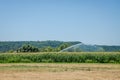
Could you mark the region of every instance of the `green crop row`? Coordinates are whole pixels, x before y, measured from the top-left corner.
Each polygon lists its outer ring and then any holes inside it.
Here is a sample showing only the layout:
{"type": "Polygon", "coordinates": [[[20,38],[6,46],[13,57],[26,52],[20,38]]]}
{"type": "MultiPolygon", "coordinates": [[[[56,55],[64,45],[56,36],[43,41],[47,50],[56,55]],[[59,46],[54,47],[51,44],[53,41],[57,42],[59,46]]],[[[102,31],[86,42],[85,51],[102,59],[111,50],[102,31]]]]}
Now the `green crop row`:
{"type": "Polygon", "coordinates": [[[120,63],[120,52],[110,52],[112,53],[106,52],[87,52],[71,53],[63,52],[65,53],[60,52],[62,53],[52,52],[54,53],[10,53],[12,54],[8,53],[1,53],[0,56],[0,63],[25,63],[23,62],[27,63],[31,63],[48,62],[50,63],[55,62],[59,62],[72,63],[70,62],[77,63],[120,63]]]}

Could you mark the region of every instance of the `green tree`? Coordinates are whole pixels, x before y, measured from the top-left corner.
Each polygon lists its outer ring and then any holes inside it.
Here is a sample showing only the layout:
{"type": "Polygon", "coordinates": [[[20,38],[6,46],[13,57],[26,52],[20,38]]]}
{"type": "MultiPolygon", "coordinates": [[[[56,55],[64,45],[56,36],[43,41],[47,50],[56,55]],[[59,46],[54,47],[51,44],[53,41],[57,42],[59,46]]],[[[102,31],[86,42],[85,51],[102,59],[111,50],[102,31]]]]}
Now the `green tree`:
{"type": "Polygon", "coordinates": [[[53,50],[53,48],[49,46],[47,47],[46,48],[46,52],[52,52],[53,50]]]}
{"type": "Polygon", "coordinates": [[[16,52],[38,52],[39,50],[39,49],[30,45],[25,45],[20,48],[16,50],[18,51],[16,52]]]}
{"type": "Polygon", "coordinates": [[[64,43],[60,45],[57,49],[57,51],[60,51],[70,46],[70,44],[66,43],[64,43]]]}
{"type": "Polygon", "coordinates": [[[40,52],[54,52],[54,48],[53,48],[50,46],[42,48],[41,47],[40,52]]]}

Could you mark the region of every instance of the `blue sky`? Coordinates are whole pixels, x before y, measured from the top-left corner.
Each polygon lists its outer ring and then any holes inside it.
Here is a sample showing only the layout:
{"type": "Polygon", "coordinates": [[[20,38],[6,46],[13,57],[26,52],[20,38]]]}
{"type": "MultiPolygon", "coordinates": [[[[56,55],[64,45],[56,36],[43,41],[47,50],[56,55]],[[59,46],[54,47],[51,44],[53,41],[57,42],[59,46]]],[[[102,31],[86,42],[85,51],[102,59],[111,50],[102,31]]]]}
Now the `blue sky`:
{"type": "Polygon", "coordinates": [[[120,45],[120,0],[0,0],[0,41],[35,41],[40,40],[38,41],[45,40],[51,40],[70,41],[80,41],[84,43],[93,44],[99,44],[116,45],[120,45]]]}

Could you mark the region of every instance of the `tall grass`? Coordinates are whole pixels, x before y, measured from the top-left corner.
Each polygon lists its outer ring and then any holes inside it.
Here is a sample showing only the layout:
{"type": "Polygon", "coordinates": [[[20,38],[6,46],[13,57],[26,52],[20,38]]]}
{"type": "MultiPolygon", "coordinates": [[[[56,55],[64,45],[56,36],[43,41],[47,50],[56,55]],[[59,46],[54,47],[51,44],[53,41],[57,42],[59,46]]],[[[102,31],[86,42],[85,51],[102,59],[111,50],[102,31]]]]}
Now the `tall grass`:
{"type": "Polygon", "coordinates": [[[0,56],[0,63],[35,63],[46,62],[50,63],[55,62],[63,62],[72,63],[70,62],[77,63],[120,63],[120,52],[86,52],[70,53],[66,52],[62,53],[62,52],[60,53],[55,52],[51,53],[1,53],[0,56]]]}

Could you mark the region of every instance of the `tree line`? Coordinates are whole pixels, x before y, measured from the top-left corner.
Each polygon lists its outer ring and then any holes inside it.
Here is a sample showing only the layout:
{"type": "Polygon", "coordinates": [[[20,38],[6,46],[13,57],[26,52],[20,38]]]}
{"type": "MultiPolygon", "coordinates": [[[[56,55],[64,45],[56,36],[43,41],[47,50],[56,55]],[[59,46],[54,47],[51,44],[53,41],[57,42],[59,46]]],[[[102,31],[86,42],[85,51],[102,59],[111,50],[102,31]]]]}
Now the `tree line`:
{"type": "MultiPolygon", "coordinates": [[[[80,43],[82,42],[78,41],[66,41],[68,42],[60,41],[53,41],[49,40],[47,41],[0,41],[0,53],[7,52],[16,52],[14,51],[19,52],[58,52],[63,49],[70,46],[80,43]]],[[[111,46],[101,45],[97,45],[103,48],[105,52],[118,52],[119,51],[120,53],[120,46],[111,46]]]]}
{"type": "Polygon", "coordinates": [[[16,50],[17,53],[22,52],[58,52],[70,46],[72,46],[68,43],[64,43],[59,46],[54,48],[54,47],[49,46],[41,48],[38,48],[28,44],[29,45],[25,45],[21,47],[16,50]]]}
{"type": "Polygon", "coordinates": [[[16,50],[20,51],[17,49],[19,49],[24,46],[26,47],[28,45],[32,46],[32,49],[34,47],[39,48],[39,51],[48,51],[51,47],[52,49],[52,51],[58,51],[56,50],[60,51],[57,49],[55,48],[57,48],[64,43],[71,44],[69,45],[74,45],[82,42],[76,41],[66,41],[68,42],[60,41],[53,41],[49,40],[47,41],[0,41],[0,52],[3,52],[1,53],[5,52],[9,52],[18,51],[16,50]]]}

